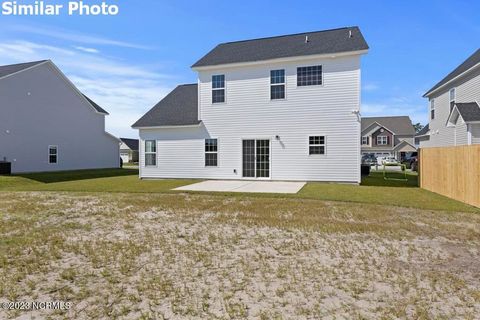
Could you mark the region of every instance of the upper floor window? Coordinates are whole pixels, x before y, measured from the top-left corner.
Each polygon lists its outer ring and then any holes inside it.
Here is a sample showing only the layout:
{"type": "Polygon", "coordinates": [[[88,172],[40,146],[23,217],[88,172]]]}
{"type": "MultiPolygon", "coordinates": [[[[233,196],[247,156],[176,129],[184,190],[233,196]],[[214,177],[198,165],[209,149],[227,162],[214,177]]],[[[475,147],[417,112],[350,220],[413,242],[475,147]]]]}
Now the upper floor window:
{"type": "Polygon", "coordinates": [[[279,70],[271,70],[270,73],[270,81],[271,85],[270,88],[271,96],[271,100],[280,99],[284,99],[285,97],[285,72],[284,68],[279,70]]]}
{"type": "Polygon", "coordinates": [[[218,162],[218,144],[217,139],[205,139],[205,166],[217,166],[218,162]]]}
{"type": "Polygon", "coordinates": [[[58,160],[58,147],[56,146],[50,146],[48,147],[49,153],[49,163],[52,164],[56,164],[58,160]]]}
{"type": "Polygon", "coordinates": [[[450,113],[452,112],[455,105],[456,94],[456,90],[457,89],[454,88],[450,89],[449,93],[450,103],[450,113]]]}
{"type": "Polygon", "coordinates": [[[212,103],[221,103],[225,102],[225,75],[213,75],[212,78],[212,103]]]}
{"type": "Polygon", "coordinates": [[[362,145],[368,145],[369,143],[369,137],[367,136],[363,136],[361,141],[362,145]]]}
{"type": "Polygon", "coordinates": [[[144,151],[145,157],[145,166],[156,166],[156,141],[154,140],[145,140],[145,153],[144,151]]]}
{"type": "Polygon", "coordinates": [[[322,85],[322,68],[321,64],[316,66],[298,67],[297,70],[297,86],[303,86],[322,85]]]}
{"type": "Polygon", "coordinates": [[[434,99],[431,99],[430,102],[430,113],[431,119],[432,121],[435,117],[435,103],[434,99]]]}
{"type": "Polygon", "coordinates": [[[325,136],[310,136],[309,139],[309,154],[312,155],[317,154],[324,155],[325,153],[325,146],[326,148],[325,140],[325,136]]]}
{"type": "Polygon", "coordinates": [[[388,136],[377,136],[377,145],[387,145],[388,143],[388,136]]]}

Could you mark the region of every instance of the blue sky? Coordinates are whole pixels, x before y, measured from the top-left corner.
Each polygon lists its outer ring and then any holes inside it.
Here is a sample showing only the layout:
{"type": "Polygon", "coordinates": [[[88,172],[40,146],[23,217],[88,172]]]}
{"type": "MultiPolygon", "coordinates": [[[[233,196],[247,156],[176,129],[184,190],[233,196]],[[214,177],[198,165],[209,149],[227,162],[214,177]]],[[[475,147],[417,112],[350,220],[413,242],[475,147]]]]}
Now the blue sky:
{"type": "MultiPolygon", "coordinates": [[[[222,42],[356,25],[360,27],[370,47],[370,52],[362,60],[362,115],[409,115],[414,122],[427,122],[427,102],[421,95],[480,47],[480,1],[286,1],[195,1],[107,0],[107,3],[117,4],[121,10],[118,16],[70,16],[66,15],[37,17],[13,16],[0,16],[0,64],[6,64],[51,58],[83,92],[90,96],[111,113],[107,118],[107,130],[118,136],[137,136],[129,126],[179,83],[196,82],[196,75],[189,67],[217,44],[222,42]]],[[[60,0],[50,0],[46,3],[67,3],[60,0]]],[[[22,3],[33,3],[29,0],[16,0],[22,3]]],[[[100,0],[90,0],[85,3],[99,3],[100,0]]]]}

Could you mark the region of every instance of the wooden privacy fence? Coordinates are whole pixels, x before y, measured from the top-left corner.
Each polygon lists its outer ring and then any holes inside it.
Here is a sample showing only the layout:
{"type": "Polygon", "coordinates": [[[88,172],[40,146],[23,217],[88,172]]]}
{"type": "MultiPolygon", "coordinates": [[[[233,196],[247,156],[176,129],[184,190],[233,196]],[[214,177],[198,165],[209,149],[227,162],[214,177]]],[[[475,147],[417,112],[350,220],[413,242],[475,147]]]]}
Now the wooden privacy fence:
{"type": "Polygon", "coordinates": [[[427,190],[461,201],[474,206],[480,207],[480,145],[472,145],[468,146],[424,148],[420,148],[419,161],[420,187],[427,190]]]}

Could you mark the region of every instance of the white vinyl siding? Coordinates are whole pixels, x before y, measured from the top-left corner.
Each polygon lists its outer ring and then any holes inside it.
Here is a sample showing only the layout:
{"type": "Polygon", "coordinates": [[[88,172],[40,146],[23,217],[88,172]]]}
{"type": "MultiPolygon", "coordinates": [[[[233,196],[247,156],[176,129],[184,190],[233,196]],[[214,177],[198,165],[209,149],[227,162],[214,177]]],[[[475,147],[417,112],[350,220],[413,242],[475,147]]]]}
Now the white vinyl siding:
{"type": "Polygon", "coordinates": [[[119,140],[105,132],[105,115],[97,113],[92,107],[66,80],[49,61],[43,64],[7,77],[0,80],[0,107],[2,114],[0,118],[0,159],[5,158],[12,163],[12,173],[74,170],[108,168],[118,168],[120,159],[119,150],[119,140]],[[49,163],[48,145],[57,145],[57,164],[53,165],[49,163]]]}
{"type": "Polygon", "coordinates": [[[271,162],[270,175],[272,180],[290,180],[360,182],[360,122],[352,110],[358,110],[360,101],[360,56],[353,56],[283,63],[265,64],[254,66],[216,69],[199,73],[200,118],[203,122],[200,127],[173,128],[140,130],[140,139],[157,139],[158,167],[153,169],[149,168],[142,168],[141,177],[158,178],[169,177],[192,178],[242,179],[242,139],[267,139],[271,141],[271,162]],[[323,77],[323,86],[297,87],[297,66],[322,65],[323,77]],[[285,69],[286,99],[270,102],[270,70],[285,69]],[[227,98],[225,104],[220,107],[211,104],[212,75],[224,74],[227,81],[225,89],[227,98]],[[218,156],[219,167],[204,167],[204,139],[217,138],[221,141],[221,151],[218,156]],[[328,137],[328,152],[322,157],[308,156],[308,136],[319,135],[328,137]],[[161,150],[169,149],[168,156],[161,150]],[[172,157],[173,154],[182,156],[172,157]]]}
{"type": "Polygon", "coordinates": [[[472,125],[470,131],[471,129],[472,140],[472,144],[480,144],[480,124],[474,124],[472,125]]]}
{"type": "Polygon", "coordinates": [[[446,126],[447,120],[450,114],[450,89],[455,87],[455,101],[456,103],[480,101],[480,67],[477,70],[468,75],[461,78],[439,92],[435,93],[433,97],[435,100],[435,119],[430,121],[430,138],[420,143],[420,147],[433,147],[450,146],[467,144],[466,125],[459,122],[460,126],[458,128],[446,126]]]}

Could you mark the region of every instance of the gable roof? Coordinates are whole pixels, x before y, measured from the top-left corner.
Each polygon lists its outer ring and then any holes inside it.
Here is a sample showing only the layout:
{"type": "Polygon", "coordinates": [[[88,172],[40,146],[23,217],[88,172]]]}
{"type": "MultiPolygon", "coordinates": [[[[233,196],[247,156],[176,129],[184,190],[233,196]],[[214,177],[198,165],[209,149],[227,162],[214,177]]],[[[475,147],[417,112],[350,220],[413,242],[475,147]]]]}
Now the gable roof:
{"type": "Polygon", "coordinates": [[[427,134],[429,131],[429,124],[426,124],[420,131],[415,134],[416,137],[420,136],[427,135],[427,134]]]}
{"type": "Polygon", "coordinates": [[[79,91],[63,73],[58,68],[52,61],[48,60],[42,60],[38,61],[23,63],[0,66],[0,79],[7,76],[27,69],[46,62],[49,62],[72,87],[76,91],[83,96],[92,107],[99,113],[103,114],[108,115],[109,113],[88,97],[79,91]]]}
{"type": "Polygon", "coordinates": [[[391,116],[389,117],[362,117],[361,122],[361,130],[362,132],[370,127],[372,124],[377,123],[383,127],[384,127],[396,135],[415,135],[415,130],[409,117],[410,116],[391,116]]]}
{"type": "Polygon", "coordinates": [[[95,109],[97,112],[102,113],[108,115],[109,113],[88,97],[86,95],[82,94],[87,100],[95,109]]]}
{"type": "Polygon", "coordinates": [[[480,121],[480,107],[477,102],[471,102],[469,103],[456,103],[455,105],[459,112],[465,122],[473,122],[480,121]]]}
{"type": "Polygon", "coordinates": [[[200,67],[235,63],[260,61],[281,58],[322,54],[329,54],[365,50],[369,48],[365,40],[358,27],[354,26],[328,30],[287,35],[256,39],[224,43],[220,44],[195,63],[192,67],[200,67]],[[308,42],[305,40],[308,36],[308,42]]]}
{"type": "Polygon", "coordinates": [[[124,138],[120,138],[121,141],[128,146],[131,150],[138,151],[139,149],[139,141],[138,139],[124,138]]]}
{"type": "Polygon", "coordinates": [[[479,48],[476,52],[471,55],[471,56],[455,69],[439,82],[424,94],[423,97],[426,97],[434,91],[447,83],[470,69],[478,64],[480,64],[480,50],[479,48]]]}
{"type": "Polygon", "coordinates": [[[197,125],[201,122],[198,118],[198,88],[197,84],[185,84],[178,86],[159,102],[150,110],[136,122],[132,126],[133,128],[144,127],[175,126],[197,125]]]}
{"type": "Polygon", "coordinates": [[[23,70],[48,61],[49,60],[40,60],[42,61],[38,61],[23,63],[15,64],[0,66],[0,78],[10,75],[23,70]]]}

